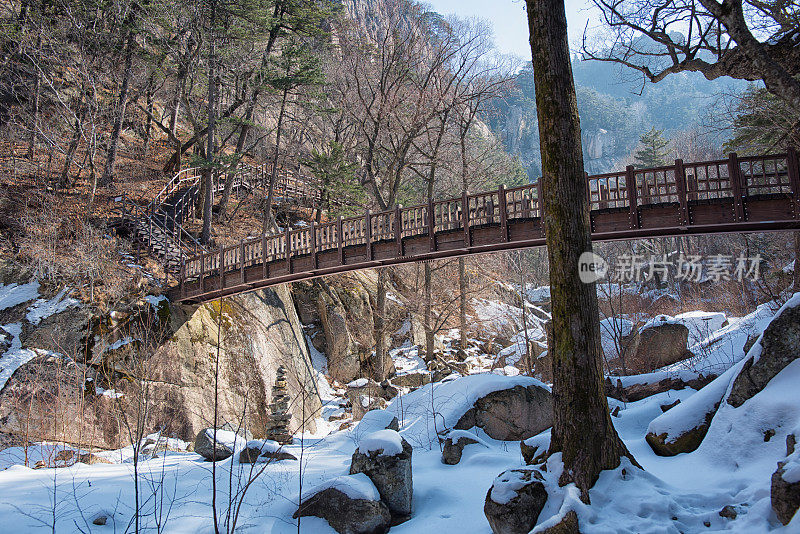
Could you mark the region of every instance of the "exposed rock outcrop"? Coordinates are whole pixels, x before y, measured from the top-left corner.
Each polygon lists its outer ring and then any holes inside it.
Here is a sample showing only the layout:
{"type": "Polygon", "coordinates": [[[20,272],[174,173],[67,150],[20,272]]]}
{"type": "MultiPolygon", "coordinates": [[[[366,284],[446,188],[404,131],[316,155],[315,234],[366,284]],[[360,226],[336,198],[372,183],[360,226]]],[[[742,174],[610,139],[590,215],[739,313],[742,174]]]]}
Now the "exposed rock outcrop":
{"type": "Polygon", "coordinates": [[[160,408],[150,411],[145,426],[188,441],[193,440],[199,431],[212,425],[216,360],[219,352],[219,406],[217,426],[243,427],[263,436],[267,425],[268,401],[280,364],[287,368],[287,394],[295,398],[305,395],[305,402],[293,407],[287,430],[293,432],[305,418],[307,431],[314,431],[314,415],[321,406],[315,384],[308,371],[311,365],[306,343],[288,289],[279,287],[224,299],[221,309],[218,300],[199,306],[170,306],[166,300],[154,297],[92,321],[80,305],[70,305],[65,311],[46,318],[21,336],[23,348],[33,348],[32,358],[17,369],[0,393],[0,434],[22,436],[26,431],[42,439],[118,449],[127,444],[122,418],[133,417],[145,393],[149,404],[160,408]],[[39,349],[47,339],[74,327],[71,343],[83,344],[85,350],[62,356],[39,349]],[[52,414],[57,411],[61,420],[81,423],[58,425],[58,435],[53,435],[52,414]],[[135,320],[144,314],[152,317],[151,322],[135,320]],[[87,336],[101,341],[85,344],[87,336]],[[22,422],[21,413],[33,415],[22,422]]]}

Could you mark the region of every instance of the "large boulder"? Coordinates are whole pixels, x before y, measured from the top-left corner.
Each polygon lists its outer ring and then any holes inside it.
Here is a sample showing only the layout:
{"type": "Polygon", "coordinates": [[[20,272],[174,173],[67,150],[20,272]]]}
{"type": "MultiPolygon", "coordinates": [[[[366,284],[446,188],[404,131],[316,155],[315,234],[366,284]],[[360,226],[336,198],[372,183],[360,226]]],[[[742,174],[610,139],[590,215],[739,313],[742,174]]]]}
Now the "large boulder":
{"type": "Polygon", "coordinates": [[[231,456],[237,451],[241,451],[246,448],[247,442],[245,438],[236,434],[235,432],[228,430],[216,429],[216,436],[214,428],[207,428],[200,431],[197,436],[194,443],[194,451],[202,456],[209,461],[218,461],[226,459],[231,456]]]}
{"type": "Polygon", "coordinates": [[[642,372],[648,371],[678,362],[692,355],[687,349],[689,330],[685,325],[670,321],[664,316],[660,316],[640,328],[635,329],[624,341],[624,351],[627,367],[642,372]]]}
{"type": "Polygon", "coordinates": [[[785,308],[777,317],[773,319],[764,331],[761,341],[761,347],[760,356],[749,360],[735,379],[727,400],[728,404],[738,407],[763,389],[770,380],[800,355],[797,349],[800,344],[800,306],[785,308]]]}
{"type": "Polygon", "coordinates": [[[365,473],[374,484],[380,494],[382,500],[395,518],[404,518],[410,515],[413,495],[412,468],[412,446],[394,430],[384,429],[373,433],[362,439],[352,458],[350,470],[350,474],[365,473]]]}
{"type": "Polygon", "coordinates": [[[514,441],[523,440],[533,436],[552,426],[552,395],[548,390],[540,386],[531,384],[526,387],[519,385],[510,388],[492,392],[478,399],[471,408],[459,419],[454,429],[467,430],[476,426],[483,429],[491,438],[503,441],[514,441]]]}
{"type": "Polygon", "coordinates": [[[299,508],[293,515],[294,519],[307,516],[313,516],[325,519],[333,529],[340,534],[383,534],[389,531],[391,518],[388,508],[380,499],[377,490],[371,481],[363,473],[354,475],[338,477],[319,486],[303,494],[299,508]]]}
{"type": "Polygon", "coordinates": [[[508,470],[502,473],[496,478],[486,494],[484,512],[494,534],[528,534],[536,524],[539,516],[548,498],[547,492],[543,483],[544,478],[538,470],[529,468],[522,468],[508,470]]]}

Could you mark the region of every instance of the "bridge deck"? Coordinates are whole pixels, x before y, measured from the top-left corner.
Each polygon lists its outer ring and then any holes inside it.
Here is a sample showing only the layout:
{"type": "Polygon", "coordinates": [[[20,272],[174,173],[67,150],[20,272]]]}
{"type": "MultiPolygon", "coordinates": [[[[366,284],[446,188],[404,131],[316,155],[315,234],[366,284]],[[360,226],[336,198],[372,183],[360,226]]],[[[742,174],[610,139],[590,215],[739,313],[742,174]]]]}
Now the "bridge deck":
{"type": "MultiPolygon", "coordinates": [[[[177,301],[200,302],[283,283],[378,266],[545,245],[538,183],[520,187],[491,191],[404,208],[343,219],[255,239],[188,258],[182,264],[179,284],[170,296],[177,301]]],[[[738,158],[734,153],[726,160],[692,163],[675,162],[672,166],[636,170],[629,166],[625,171],[587,177],[592,235],[594,241],[730,232],[800,229],[800,180],[797,154],[791,150],[783,154],[738,158]]]]}

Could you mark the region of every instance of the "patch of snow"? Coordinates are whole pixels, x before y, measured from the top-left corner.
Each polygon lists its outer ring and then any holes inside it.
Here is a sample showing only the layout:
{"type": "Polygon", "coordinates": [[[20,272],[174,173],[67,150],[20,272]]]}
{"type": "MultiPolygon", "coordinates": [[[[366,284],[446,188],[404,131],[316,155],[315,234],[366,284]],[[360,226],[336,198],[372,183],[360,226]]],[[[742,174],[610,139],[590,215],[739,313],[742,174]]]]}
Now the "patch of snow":
{"type": "Polygon", "coordinates": [[[378,490],[366,474],[362,473],[357,474],[341,476],[334,478],[303,492],[301,498],[301,502],[324,490],[332,488],[342,492],[351,499],[360,500],[379,501],[380,497],[378,490]]]}
{"type": "Polygon", "coordinates": [[[794,484],[800,482],[800,448],[786,458],[784,466],[784,471],[782,475],[783,480],[791,484],[794,484]]]}
{"type": "Polygon", "coordinates": [[[359,378],[357,379],[352,381],[347,384],[347,387],[354,388],[362,388],[366,386],[369,382],[370,381],[366,378],[359,378]]]}
{"type": "MultiPolygon", "coordinates": [[[[220,429],[216,429],[216,442],[225,446],[235,451],[240,451],[245,448],[247,442],[244,438],[233,431],[220,429]]],[[[214,441],[214,428],[208,428],[204,431],[210,443],[214,441]]]]}
{"type": "Polygon", "coordinates": [[[21,348],[21,343],[20,336],[22,329],[21,323],[10,323],[12,324],[2,325],[3,329],[13,337],[10,348],[0,357],[0,390],[2,390],[9,379],[18,368],[38,355],[34,350],[21,348]]]}
{"type": "Polygon", "coordinates": [[[117,350],[126,345],[139,340],[129,336],[123,338],[116,341],[108,346],[107,350],[117,350]]]}
{"type": "Polygon", "coordinates": [[[0,284],[0,311],[29,301],[38,297],[40,284],[36,279],[28,283],[20,285],[13,283],[8,285],[0,284]]]}
{"type": "Polygon", "coordinates": [[[392,456],[402,453],[403,449],[402,444],[402,438],[398,432],[390,429],[383,429],[372,433],[363,438],[360,442],[358,447],[358,451],[363,454],[367,454],[377,451],[382,451],[381,455],[392,456]]]}
{"type": "Polygon", "coordinates": [[[498,504],[506,504],[518,495],[518,491],[535,480],[532,475],[534,469],[530,468],[520,468],[503,472],[493,481],[491,492],[491,500],[498,504]],[[524,479],[527,473],[531,477],[527,480],[524,479]]]}
{"type": "Polygon", "coordinates": [[[52,299],[39,299],[27,309],[26,319],[33,325],[38,325],[44,319],[56,314],[64,311],[70,307],[79,304],[79,301],[67,296],[70,292],[70,288],[64,288],[52,299]]]}
{"type": "Polygon", "coordinates": [[[394,414],[381,409],[375,409],[366,412],[362,418],[358,423],[357,427],[359,431],[369,433],[381,430],[386,429],[395,417],[394,414]]]}
{"type": "Polygon", "coordinates": [[[402,375],[428,371],[426,362],[419,356],[419,347],[414,346],[406,341],[401,347],[390,350],[389,354],[393,361],[397,375],[402,375]]]}
{"type": "Polygon", "coordinates": [[[689,331],[689,345],[700,342],[707,338],[715,332],[722,328],[727,319],[725,313],[714,312],[692,311],[676,315],[674,319],[678,322],[685,325],[689,331]]]}
{"type": "Polygon", "coordinates": [[[615,316],[600,320],[600,326],[601,342],[603,353],[607,359],[613,359],[620,356],[617,346],[617,342],[621,344],[622,337],[630,335],[634,323],[625,317],[615,316]]]}
{"type": "Polygon", "coordinates": [[[150,304],[153,308],[158,309],[163,301],[168,301],[167,297],[163,295],[145,295],[144,300],[150,304]]]}
{"type": "Polygon", "coordinates": [[[478,442],[478,443],[488,447],[490,445],[479,436],[472,432],[465,430],[453,430],[447,434],[447,437],[451,439],[454,444],[457,444],[460,440],[465,438],[473,440],[478,442]]]}

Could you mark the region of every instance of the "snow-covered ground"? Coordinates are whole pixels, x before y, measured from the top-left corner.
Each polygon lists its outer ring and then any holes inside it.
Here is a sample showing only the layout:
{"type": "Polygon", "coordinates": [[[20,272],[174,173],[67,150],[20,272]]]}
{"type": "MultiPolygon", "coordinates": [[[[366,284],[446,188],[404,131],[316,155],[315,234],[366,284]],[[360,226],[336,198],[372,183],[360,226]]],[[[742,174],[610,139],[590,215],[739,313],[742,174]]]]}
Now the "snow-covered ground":
{"type": "MultiPolygon", "coordinates": [[[[714,420],[706,440],[696,452],[671,458],[657,457],[643,439],[649,423],[661,413],[660,406],[680,398],[685,402],[695,394],[692,390],[670,391],[623,406],[614,424],[634,457],[646,469],[642,472],[626,461],[617,469],[604,473],[590,494],[592,505],[581,504],[573,487],[555,488],[560,469],[558,456],[551,458],[546,480],[554,491],[542,514],[541,520],[575,509],[584,532],[797,532],[799,521],[782,528],[772,514],[769,502],[769,480],[777,462],[785,455],[784,439],[788,431],[800,430],[800,361],[782,371],[764,391],[737,409],[725,406],[714,420]],[[718,516],[725,505],[733,505],[739,516],[733,521],[718,516]],[[776,435],[767,443],[763,436],[766,428],[776,429],[776,435]]],[[[388,410],[404,417],[400,432],[413,446],[414,513],[410,521],[392,528],[393,533],[450,532],[489,534],[489,527],[482,513],[487,489],[502,471],[523,465],[517,442],[498,442],[475,430],[481,443],[467,446],[459,465],[444,465],[429,415],[432,395],[441,425],[450,424],[475,398],[493,390],[534,379],[479,375],[422,388],[392,403],[388,410]]],[[[18,533],[51,530],[55,510],[56,532],[121,532],[130,526],[133,508],[133,465],[129,454],[116,457],[121,463],[33,470],[17,465],[0,472],[0,528],[18,533]],[[99,512],[111,516],[107,526],[98,528],[90,522],[99,512]]],[[[371,448],[372,419],[365,426],[333,433],[321,439],[298,440],[282,449],[303,459],[302,487],[298,461],[271,462],[247,491],[237,524],[241,532],[296,533],[296,521],[291,519],[300,495],[313,487],[345,486],[363,494],[359,481],[347,476],[350,458],[356,447],[371,448]]],[[[159,520],[167,533],[211,532],[211,465],[194,453],[169,452],[160,457],[143,461],[139,464],[143,510],[142,524],[154,531],[159,520]]],[[[228,504],[230,474],[233,469],[233,491],[260,468],[230,459],[217,463],[218,511],[224,517],[228,504]]],[[[322,533],[334,532],[323,519],[302,518],[301,532],[322,533]]],[[[9,464],[10,450],[0,457],[9,464]]]]}
{"type": "MultiPolygon", "coordinates": [[[[459,465],[442,464],[439,439],[479,397],[500,388],[542,383],[530,377],[514,376],[510,366],[492,369],[498,356],[513,364],[524,351],[525,338],[517,307],[476,300],[476,313],[488,323],[515,330],[510,346],[494,356],[470,350],[467,364],[478,374],[460,378],[451,377],[395,398],[384,412],[371,412],[361,423],[339,430],[345,416],[343,391],[327,384],[325,358],[308,343],[324,407],[316,435],[299,436],[281,449],[303,460],[240,465],[237,453],[214,466],[186,449],[186,444],[174,439],[168,443],[169,451],[143,455],[138,465],[141,530],[177,533],[212,533],[212,477],[216,475],[216,507],[223,531],[238,509],[237,532],[296,533],[298,520],[291,519],[301,495],[309,495],[309,488],[338,487],[366,498],[375,498],[374,487],[359,476],[347,476],[354,450],[376,448],[374,431],[384,428],[389,413],[400,420],[400,433],[413,447],[413,512],[411,520],[391,528],[391,533],[428,533],[487,534],[491,531],[482,511],[486,492],[500,473],[523,465],[518,442],[498,442],[479,430],[449,432],[453,439],[472,433],[480,443],[467,445],[459,465]],[[238,508],[236,494],[257,474],[238,508]]],[[[778,307],[764,305],[745,317],[735,318],[716,313],[696,312],[663,319],[688,325],[694,358],[651,373],[620,378],[624,385],[653,382],[668,377],[694,378],[700,372],[729,373],[699,393],[686,389],[661,393],[637,402],[623,403],[609,398],[610,408],[620,407],[619,416],[612,419],[619,434],[644,471],[625,460],[619,468],[603,473],[590,494],[591,505],[582,503],[574,486],[557,487],[561,468],[559,456],[550,457],[545,480],[551,492],[535,532],[555,522],[569,510],[576,510],[583,533],[652,532],[800,533],[800,518],[782,528],[770,508],[770,477],[778,461],[784,459],[786,434],[800,432],[800,362],[791,363],[760,393],[736,409],[723,404],[698,450],[670,458],[655,455],[644,438],[656,418],[661,430],[673,428],[669,415],[703,410],[712,396],[724,395],[734,367],[743,364],[745,342],[761,334],[778,307]],[[721,518],[719,511],[728,504],[738,511],[736,520],[721,518]],[[661,405],[681,400],[681,405],[662,415],[661,405]],[[764,440],[767,429],[776,432],[769,441],[764,440]]],[[[23,466],[42,461],[52,465],[64,445],[42,444],[27,449],[11,448],[0,452],[0,532],[131,532],[135,505],[133,448],[96,453],[111,463],[35,469],[23,466]],[[105,527],[91,523],[99,513],[109,517],[105,527]]],[[[416,347],[407,344],[390,352],[399,373],[429,372],[416,347]]],[[[20,304],[38,298],[38,289],[0,288],[0,303],[20,304]]],[[[613,342],[610,331],[630,333],[635,321],[620,317],[606,319],[603,346],[613,342]]],[[[18,325],[4,326],[13,338],[11,348],[0,360],[11,368],[20,351],[18,325]]],[[[334,532],[323,519],[302,517],[300,532],[324,534],[334,532]]],[[[56,299],[32,305],[28,311],[58,309],[69,297],[62,294],[56,299]]],[[[530,318],[527,337],[539,341],[545,336],[540,319],[530,318]]],[[[542,446],[549,442],[549,430],[532,439],[542,446]]],[[[229,439],[240,448],[243,440],[229,439]]],[[[388,435],[379,445],[387,446],[388,435]]]]}

